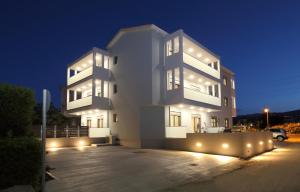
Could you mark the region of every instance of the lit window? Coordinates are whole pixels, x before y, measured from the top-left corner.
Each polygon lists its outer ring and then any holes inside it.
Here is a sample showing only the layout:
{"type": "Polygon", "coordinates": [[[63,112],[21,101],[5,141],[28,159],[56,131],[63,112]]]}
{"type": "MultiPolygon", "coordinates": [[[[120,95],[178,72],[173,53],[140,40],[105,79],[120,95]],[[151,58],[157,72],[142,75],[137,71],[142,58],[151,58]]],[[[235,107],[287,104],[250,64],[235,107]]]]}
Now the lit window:
{"type": "Polygon", "coordinates": [[[170,115],[170,127],[177,127],[181,126],[181,113],[179,112],[172,112],[171,110],[170,115]]]}
{"type": "Polygon", "coordinates": [[[96,58],[95,56],[96,63],[97,68],[98,67],[102,67],[102,55],[97,53],[96,54],[96,58]]]}
{"type": "Polygon", "coordinates": [[[236,107],[236,100],[234,96],[232,96],[232,103],[234,110],[236,107]]]}
{"type": "Polygon", "coordinates": [[[223,83],[226,87],[227,85],[227,77],[223,77],[223,83]]]}
{"type": "Polygon", "coordinates": [[[225,118],[224,121],[225,128],[229,128],[229,119],[227,118],[225,118]]]}
{"type": "Polygon", "coordinates": [[[167,90],[172,90],[173,79],[172,78],[172,70],[168,70],[167,73],[167,90]]]}
{"type": "Polygon", "coordinates": [[[174,40],[174,53],[178,53],[179,51],[179,37],[175,37],[174,40]]]}
{"type": "Polygon", "coordinates": [[[214,62],[213,61],[213,66],[215,70],[218,70],[218,61],[214,62]]]}
{"type": "Polygon", "coordinates": [[[109,67],[109,57],[108,56],[104,56],[104,68],[108,69],[109,67]]]}
{"type": "Polygon", "coordinates": [[[231,79],[231,85],[232,89],[235,89],[235,83],[234,79],[231,79]]]}
{"type": "Polygon", "coordinates": [[[180,73],[179,68],[176,68],[175,71],[175,75],[174,73],[175,77],[175,89],[180,87],[180,73]]]}
{"type": "Polygon", "coordinates": [[[216,116],[212,116],[211,119],[211,126],[213,127],[217,127],[218,126],[217,123],[218,125],[217,121],[217,117],[216,116]]]}
{"type": "Polygon", "coordinates": [[[227,107],[228,105],[228,98],[226,97],[224,97],[224,106],[227,107]]]}
{"type": "Polygon", "coordinates": [[[173,51],[172,50],[172,41],[170,40],[166,42],[166,54],[167,56],[171,56],[173,51]]]}

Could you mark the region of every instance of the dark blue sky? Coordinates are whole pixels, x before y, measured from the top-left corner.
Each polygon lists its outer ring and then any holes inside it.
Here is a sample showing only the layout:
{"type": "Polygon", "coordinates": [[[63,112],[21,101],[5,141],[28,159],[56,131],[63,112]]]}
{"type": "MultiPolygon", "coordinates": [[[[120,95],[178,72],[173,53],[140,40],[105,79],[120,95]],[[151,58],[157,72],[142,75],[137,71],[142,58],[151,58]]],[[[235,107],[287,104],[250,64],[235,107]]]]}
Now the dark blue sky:
{"type": "Polygon", "coordinates": [[[300,108],[300,64],[299,60],[300,52],[300,5],[299,1],[267,1],[213,1],[179,1],[141,1],[74,1],[21,1],[6,0],[0,2],[0,39],[1,71],[0,81],[33,88],[39,101],[41,97],[42,88],[48,88],[52,93],[55,104],[59,106],[60,100],[59,87],[65,83],[67,64],[95,46],[103,49],[119,28],[151,23],[155,24],[168,32],[172,32],[180,28],[192,37],[222,57],[222,63],[236,73],[237,97],[238,110],[240,114],[260,112],[265,105],[269,106],[272,111],[286,111],[300,108]]]}

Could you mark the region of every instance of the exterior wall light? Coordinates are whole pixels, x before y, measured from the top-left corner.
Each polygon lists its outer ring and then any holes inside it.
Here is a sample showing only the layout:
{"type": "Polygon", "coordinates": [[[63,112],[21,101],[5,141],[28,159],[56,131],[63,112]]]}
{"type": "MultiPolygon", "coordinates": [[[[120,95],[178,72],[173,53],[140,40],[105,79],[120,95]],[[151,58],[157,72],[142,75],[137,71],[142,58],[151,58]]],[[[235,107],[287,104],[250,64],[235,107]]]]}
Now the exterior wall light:
{"type": "Polygon", "coordinates": [[[247,148],[251,148],[252,147],[251,143],[249,143],[245,146],[247,146],[247,148]]]}
{"type": "Polygon", "coordinates": [[[53,148],[56,148],[57,147],[57,143],[55,142],[53,142],[49,145],[53,148]]]}
{"type": "Polygon", "coordinates": [[[227,143],[223,143],[222,146],[222,148],[226,149],[230,147],[229,146],[227,143]]]}
{"type": "Polygon", "coordinates": [[[268,142],[269,143],[271,144],[272,142],[273,141],[269,139],[268,142]]]}
{"type": "Polygon", "coordinates": [[[202,147],[202,143],[198,142],[196,144],[197,147],[202,147]]]}
{"type": "Polygon", "coordinates": [[[78,145],[81,146],[85,145],[85,142],[81,140],[82,141],[79,141],[78,145]]]}
{"type": "Polygon", "coordinates": [[[259,144],[262,145],[263,145],[263,141],[260,141],[259,144]]]}

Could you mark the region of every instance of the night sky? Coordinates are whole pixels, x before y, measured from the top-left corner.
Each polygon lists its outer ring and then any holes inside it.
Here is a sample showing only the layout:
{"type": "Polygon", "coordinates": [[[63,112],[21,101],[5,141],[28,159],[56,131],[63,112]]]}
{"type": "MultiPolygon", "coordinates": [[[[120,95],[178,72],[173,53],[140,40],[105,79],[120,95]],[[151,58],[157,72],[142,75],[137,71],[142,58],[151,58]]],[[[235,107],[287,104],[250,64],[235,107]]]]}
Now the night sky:
{"type": "Polygon", "coordinates": [[[59,106],[60,102],[59,87],[65,84],[67,65],[75,59],[94,47],[104,48],[115,34],[119,28],[153,23],[170,33],[182,28],[186,33],[217,54],[221,56],[222,63],[236,73],[237,98],[238,113],[243,114],[261,111],[264,106],[269,106],[272,111],[286,111],[300,108],[300,64],[299,60],[300,52],[300,1],[268,1],[224,1],[179,1],[182,3],[173,3],[177,1],[115,1],[111,0],[103,1],[69,1],[65,0],[57,1],[24,1],[3,0],[0,4],[0,39],[1,71],[0,82],[4,82],[29,87],[35,91],[36,97],[40,102],[42,89],[47,88],[51,91],[55,105],[59,106]]]}

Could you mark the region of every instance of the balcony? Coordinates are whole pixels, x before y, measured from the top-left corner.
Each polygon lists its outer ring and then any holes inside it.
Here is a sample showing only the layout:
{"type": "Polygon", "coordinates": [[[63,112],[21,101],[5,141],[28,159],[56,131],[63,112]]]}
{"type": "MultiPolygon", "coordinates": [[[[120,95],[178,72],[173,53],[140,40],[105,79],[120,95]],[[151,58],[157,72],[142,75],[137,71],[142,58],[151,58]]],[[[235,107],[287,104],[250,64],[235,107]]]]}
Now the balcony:
{"type": "Polygon", "coordinates": [[[197,69],[218,79],[220,79],[220,72],[217,70],[213,68],[199,60],[188,54],[184,52],[183,53],[183,61],[184,63],[193,67],[197,69]]]}
{"type": "Polygon", "coordinates": [[[92,96],[87,96],[89,97],[86,97],[73,101],[67,103],[67,110],[69,110],[82,107],[92,105],[92,96]]]}
{"type": "Polygon", "coordinates": [[[184,98],[187,99],[196,101],[213,105],[217,106],[221,106],[221,99],[217,97],[210,95],[206,93],[204,93],[195,89],[191,89],[191,88],[184,87],[184,98]]]}
{"type": "Polygon", "coordinates": [[[80,72],[73,76],[68,78],[67,81],[67,85],[70,85],[83,79],[92,75],[93,73],[93,67],[90,67],[80,72]]]}

